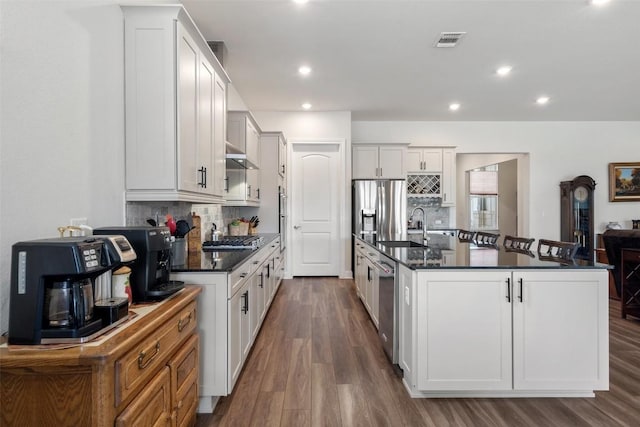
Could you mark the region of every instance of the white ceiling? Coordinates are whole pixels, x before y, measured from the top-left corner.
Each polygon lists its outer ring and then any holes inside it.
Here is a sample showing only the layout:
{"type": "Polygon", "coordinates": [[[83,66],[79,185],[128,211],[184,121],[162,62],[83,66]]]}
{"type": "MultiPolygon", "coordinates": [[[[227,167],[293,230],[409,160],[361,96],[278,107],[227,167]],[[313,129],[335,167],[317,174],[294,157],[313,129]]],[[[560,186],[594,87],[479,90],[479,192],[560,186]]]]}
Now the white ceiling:
{"type": "Polygon", "coordinates": [[[241,96],[251,110],[300,111],[302,102],[311,102],[313,111],[352,111],[352,120],[463,120],[467,121],[562,120],[640,120],[640,0],[614,0],[602,7],[593,6],[586,0],[504,0],[500,1],[458,0],[311,0],[303,6],[288,0],[182,0],[185,6],[207,40],[223,40],[229,50],[224,66],[241,96]],[[436,49],[433,45],[441,31],[463,31],[467,33],[456,48],[436,49]],[[494,71],[501,64],[509,64],[514,68],[507,78],[498,78],[494,71]],[[309,64],[314,71],[304,79],[296,73],[300,64],[309,64]],[[544,108],[535,104],[536,97],[542,94],[550,95],[551,101],[544,108]],[[450,112],[447,107],[454,100],[462,105],[458,112],[450,112]]]}

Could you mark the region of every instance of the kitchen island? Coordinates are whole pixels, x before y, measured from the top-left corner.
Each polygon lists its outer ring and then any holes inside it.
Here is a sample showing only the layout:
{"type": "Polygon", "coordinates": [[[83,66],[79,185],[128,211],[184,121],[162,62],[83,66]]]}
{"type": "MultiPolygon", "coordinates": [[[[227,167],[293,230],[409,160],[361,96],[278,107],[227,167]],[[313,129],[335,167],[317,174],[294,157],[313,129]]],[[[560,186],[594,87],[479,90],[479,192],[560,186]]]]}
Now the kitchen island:
{"type": "MultiPolygon", "coordinates": [[[[609,379],[608,358],[608,266],[586,261],[569,264],[544,260],[535,253],[506,251],[502,246],[482,246],[445,235],[433,235],[426,247],[385,245],[370,238],[355,238],[356,252],[374,250],[396,261],[398,363],[403,372],[405,386],[412,397],[578,397],[594,396],[594,390],[608,390],[609,379]]],[[[356,283],[359,269],[356,265],[356,283]]]]}

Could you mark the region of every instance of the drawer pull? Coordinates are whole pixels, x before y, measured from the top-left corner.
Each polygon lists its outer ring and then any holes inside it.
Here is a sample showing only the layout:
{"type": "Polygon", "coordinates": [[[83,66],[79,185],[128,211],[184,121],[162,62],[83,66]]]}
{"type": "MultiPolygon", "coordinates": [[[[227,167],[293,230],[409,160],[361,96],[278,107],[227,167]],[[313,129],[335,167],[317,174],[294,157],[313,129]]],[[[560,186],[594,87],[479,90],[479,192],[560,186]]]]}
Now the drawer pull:
{"type": "Polygon", "coordinates": [[[188,316],[185,318],[180,319],[178,323],[178,331],[180,332],[191,322],[192,318],[192,312],[190,312],[188,316]]]}
{"type": "Polygon", "coordinates": [[[160,351],[160,342],[158,341],[155,346],[155,352],[145,361],[146,356],[147,356],[146,352],[142,351],[139,353],[138,360],[138,365],[139,369],[145,369],[153,360],[159,353],[160,351]]]}

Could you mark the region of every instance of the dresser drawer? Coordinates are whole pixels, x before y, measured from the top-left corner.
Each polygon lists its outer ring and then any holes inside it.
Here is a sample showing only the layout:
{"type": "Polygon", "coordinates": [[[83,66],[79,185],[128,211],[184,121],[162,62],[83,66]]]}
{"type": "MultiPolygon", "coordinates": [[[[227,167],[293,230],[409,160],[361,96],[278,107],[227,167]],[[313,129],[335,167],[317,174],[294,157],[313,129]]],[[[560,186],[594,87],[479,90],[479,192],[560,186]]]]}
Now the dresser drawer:
{"type": "Polygon", "coordinates": [[[255,272],[259,266],[261,261],[261,252],[255,254],[238,268],[229,274],[229,284],[228,297],[231,298],[244,284],[246,279],[252,275],[255,272]]]}
{"type": "Polygon", "coordinates": [[[124,356],[115,362],[115,402],[117,407],[147,382],[152,377],[159,367],[165,364],[172,353],[182,341],[192,334],[196,326],[196,302],[193,301],[156,330],[124,356]]]}

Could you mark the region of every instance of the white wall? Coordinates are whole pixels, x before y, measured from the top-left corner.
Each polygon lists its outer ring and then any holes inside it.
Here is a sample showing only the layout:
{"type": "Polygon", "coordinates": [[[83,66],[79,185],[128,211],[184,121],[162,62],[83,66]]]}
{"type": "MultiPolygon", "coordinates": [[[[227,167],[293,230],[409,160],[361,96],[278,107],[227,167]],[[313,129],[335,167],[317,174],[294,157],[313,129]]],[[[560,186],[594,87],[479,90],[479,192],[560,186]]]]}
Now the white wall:
{"type": "Polygon", "coordinates": [[[608,163],[617,162],[640,161],[640,152],[637,147],[640,133],[640,121],[634,122],[352,122],[352,144],[367,142],[399,142],[439,146],[456,146],[457,153],[530,153],[529,200],[529,225],[531,237],[546,236],[551,239],[560,239],[560,206],[559,183],[581,175],[589,175],[596,181],[595,200],[595,233],[603,231],[607,221],[618,221],[626,228],[631,228],[631,220],[640,218],[640,202],[609,202],[608,163]]]}
{"type": "Polygon", "coordinates": [[[7,331],[11,251],[11,245],[18,241],[57,236],[57,226],[69,224],[70,218],[87,217],[91,226],[115,225],[124,224],[124,155],[123,30],[122,13],[115,1],[12,1],[0,0],[0,9],[0,228],[0,331],[7,331]]]}
{"type": "MultiPolygon", "coordinates": [[[[294,112],[293,113],[254,111],[254,116],[262,131],[282,131],[288,141],[344,141],[344,176],[342,184],[342,193],[339,197],[342,201],[343,215],[340,226],[341,244],[341,278],[351,277],[351,200],[351,113],[347,111],[343,112],[294,112]]],[[[289,241],[287,245],[287,251],[291,250],[291,224],[289,224],[289,241]]],[[[291,158],[290,146],[288,148],[288,158],[291,158]]],[[[286,277],[290,277],[290,269],[286,273],[286,277]]],[[[287,259],[292,260],[291,256],[287,254],[287,259]]],[[[289,174],[286,179],[291,179],[289,174]]],[[[288,188],[292,188],[289,183],[288,188]]]]}

